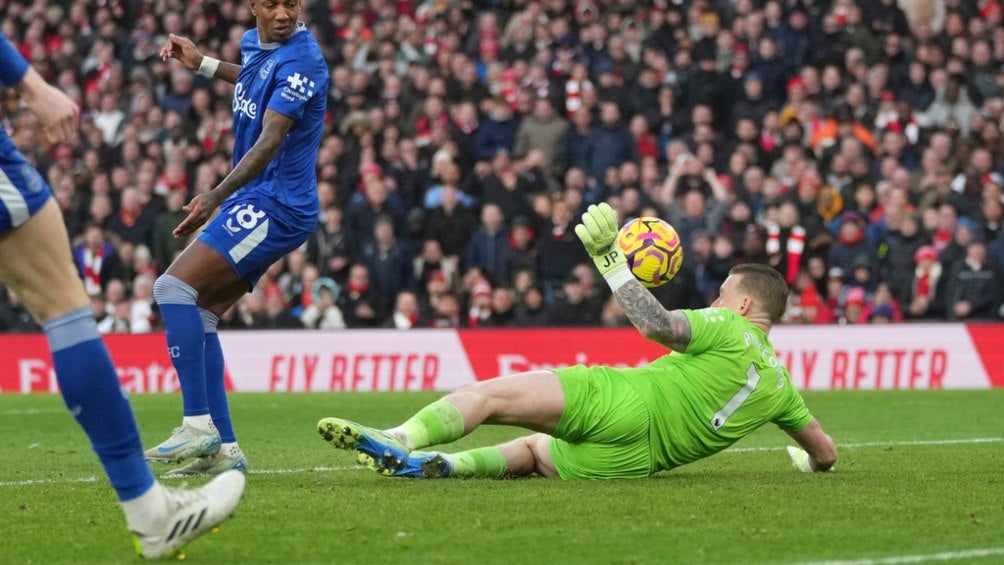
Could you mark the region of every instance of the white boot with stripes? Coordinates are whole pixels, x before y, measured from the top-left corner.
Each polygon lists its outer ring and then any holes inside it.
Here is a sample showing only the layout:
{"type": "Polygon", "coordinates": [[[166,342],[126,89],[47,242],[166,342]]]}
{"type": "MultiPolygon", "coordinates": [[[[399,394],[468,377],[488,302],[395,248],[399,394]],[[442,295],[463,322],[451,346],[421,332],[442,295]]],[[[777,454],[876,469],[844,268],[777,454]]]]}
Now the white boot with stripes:
{"type": "Polygon", "coordinates": [[[138,553],[148,559],[158,559],[166,555],[175,553],[184,545],[227,519],[233,512],[240,500],[245,486],[245,475],[238,471],[226,471],[201,487],[195,488],[180,487],[176,488],[166,487],[158,483],[138,498],[124,503],[127,525],[134,536],[134,544],[138,553]]]}

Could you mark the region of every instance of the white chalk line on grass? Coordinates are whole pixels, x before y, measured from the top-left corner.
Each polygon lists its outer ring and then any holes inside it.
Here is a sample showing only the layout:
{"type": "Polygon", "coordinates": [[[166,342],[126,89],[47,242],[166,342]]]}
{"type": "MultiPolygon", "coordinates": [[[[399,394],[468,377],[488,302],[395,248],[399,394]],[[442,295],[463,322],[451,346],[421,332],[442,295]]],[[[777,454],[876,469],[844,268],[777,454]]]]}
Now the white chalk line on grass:
{"type": "MultiPolygon", "coordinates": [[[[995,443],[1004,442],[1004,437],[988,437],[984,438],[976,438],[941,440],[890,441],[876,442],[869,442],[838,444],[837,447],[841,449],[875,447],[893,447],[916,446],[949,445],[976,444],[985,443],[995,443]]],[[[774,446],[770,447],[747,447],[731,448],[721,453],[773,452],[785,450],[787,446],[774,446]]]]}
{"type": "MultiPolygon", "coordinates": [[[[334,467],[319,466],[310,468],[262,469],[253,469],[248,471],[249,474],[256,475],[280,475],[304,473],[323,473],[344,471],[357,468],[362,470],[362,466],[334,467]]],[[[93,483],[97,482],[97,477],[91,476],[90,477],[59,479],[31,479],[16,481],[0,481],[0,487],[28,486],[49,484],[53,485],[58,484],[93,483]]],[[[170,473],[161,475],[161,478],[173,479],[176,478],[187,478],[182,475],[170,475],[170,473]]]]}
{"type": "Polygon", "coordinates": [[[0,481],[0,487],[11,487],[22,486],[68,484],[77,483],[92,483],[97,482],[97,478],[93,476],[88,477],[52,479],[31,479],[16,481],[0,481]]]}
{"type": "MultiPolygon", "coordinates": [[[[838,445],[839,448],[889,447],[972,444],[1004,442],[1004,437],[987,437],[979,438],[936,440],[897,441],[852,443],[838,445]]],[[[305,468],[260,469],[250,469],[248,474],[257,475],[281,475],[314,472],[318,473],[337,472],[353,469],[360,469],[360,466],[335,467],[318,466],[305,468]]],[[[56,479],[33,479],[17,481],[0,481],[0,488],[7,487],[39,485],[44,484],[63,484],[96,482],[96,477],[86,477],[82,478],[56,479]]],[[[729,449],[722,453],[729,453],[771,452],[785,450],[785,446],[773,447],[744,447],[729,449]]],[[[160,476],[167,478],[180,478],[166,473],[160,476]]]]}
{"type": "Polygon", "coordinates": [[[1000,556],[1004,555],[1004,547],[986,548],[944,552],[922,555],[913,555],[895,556],[880,558],[869,558],[850,560],[837,560],[804,562],[796,565],[890,565],[946,561],[1000,556]]]}

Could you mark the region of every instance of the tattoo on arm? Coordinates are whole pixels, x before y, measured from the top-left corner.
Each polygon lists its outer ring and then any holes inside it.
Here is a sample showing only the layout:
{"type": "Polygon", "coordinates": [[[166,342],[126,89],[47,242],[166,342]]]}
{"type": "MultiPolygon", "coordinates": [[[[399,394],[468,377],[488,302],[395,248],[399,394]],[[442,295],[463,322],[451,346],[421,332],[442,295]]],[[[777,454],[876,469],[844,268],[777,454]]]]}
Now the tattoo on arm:
{"type": "Polygon", "coordinates": [[[684,352],[691,339],[691,330],[688,318],[679,310],[666,310],[646,288],[636,281],[628,281],[613,294],[629,319],[644,336],[675,351],[684,352]]]}
{"type": "Polygon", "coordinates": [[[231,84],[236,84],[240,72],[242,68],[240,65],[226,62],[221,62],[214,76],[217,79],[222,80],[231,84]]]}
{"type": "Polygon", "coordinates": [[[219,191],[221,202],[261,173],[275,157],[293,122],[292,119],[272,110],[267,110],[263,120],[262,130],[256,142],[215,190],[219,191]]]}

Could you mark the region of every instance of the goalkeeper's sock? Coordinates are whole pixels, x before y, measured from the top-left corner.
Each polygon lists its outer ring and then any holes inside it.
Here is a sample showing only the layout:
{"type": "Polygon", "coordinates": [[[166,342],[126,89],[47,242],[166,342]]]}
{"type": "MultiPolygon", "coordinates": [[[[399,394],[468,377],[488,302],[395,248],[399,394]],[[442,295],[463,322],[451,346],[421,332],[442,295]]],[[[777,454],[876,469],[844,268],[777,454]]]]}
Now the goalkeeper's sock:
{"type": "Polygon", "coordinates": [[[450,454],[443,454],[451,469],[450,476],[461,478],[494,478],[499,479],[505,477],[508,467],[505,457],[501,449],[493,446],[481,448],[450,454]]]}
{"type": "Polygon", "coordinates": [[[408,449],[420,449],[427,446],[453,442],[464,435],[464,423],[463,416],[458,408],[450,402],[441,399],[434,402],[425,407],[401,425],[385,431],[398,437],[408,449]]]}

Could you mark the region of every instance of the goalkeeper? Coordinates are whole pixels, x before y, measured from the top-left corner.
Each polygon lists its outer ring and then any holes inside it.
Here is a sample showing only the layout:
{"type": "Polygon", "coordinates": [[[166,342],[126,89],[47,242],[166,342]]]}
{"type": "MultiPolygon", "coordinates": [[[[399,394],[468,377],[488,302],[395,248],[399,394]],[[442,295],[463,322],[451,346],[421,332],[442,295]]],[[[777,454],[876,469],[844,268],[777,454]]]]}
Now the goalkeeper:
{"type": "Polygon", "coordinates": [[[779,426],[802,447],[788,447],[794,466],[803,472],[826,471],[837,461],[834,443],[808,411],[766,336],[784,312],[789,288],[780,274],[766,265],[746,264],[733,267],[712,307],[701,310],[666,310],[634,277],[614,243],[618,229],[616,213],[606,204],[589,207],[576,231],[624,311],[643,336],[673,350],[644,367],[622,369],[580,366],[526,372],[467,385],[428,405],[398,427],[382,431],[337,418],[323,418],[318,425],[320,434],[336,448],[357,451],[372,469],[384,475],[428,478],[451,477],[508,477],[534,474],[569,479],[636,478],[677,467],[720,452],[769,421],[779,426]],[[517,425],[538,432],[501,445],[453,453],[420,450],[429,446],[453,442],[483,424],[517,425]]]}

